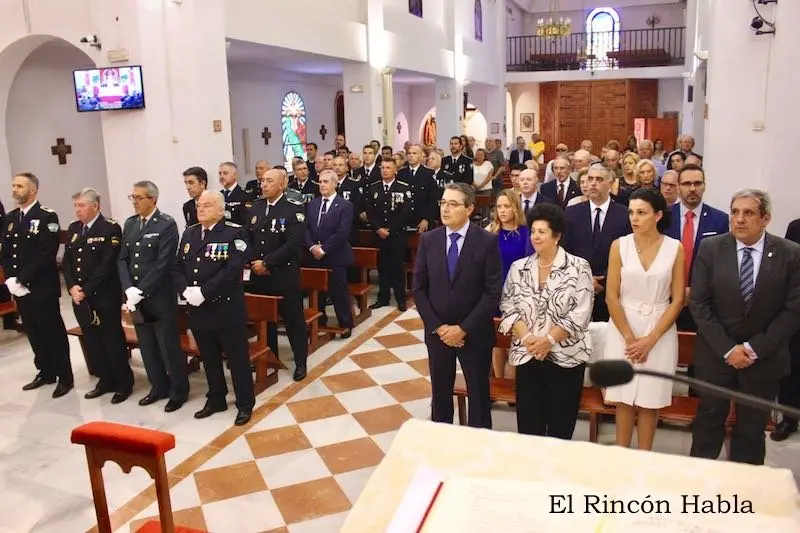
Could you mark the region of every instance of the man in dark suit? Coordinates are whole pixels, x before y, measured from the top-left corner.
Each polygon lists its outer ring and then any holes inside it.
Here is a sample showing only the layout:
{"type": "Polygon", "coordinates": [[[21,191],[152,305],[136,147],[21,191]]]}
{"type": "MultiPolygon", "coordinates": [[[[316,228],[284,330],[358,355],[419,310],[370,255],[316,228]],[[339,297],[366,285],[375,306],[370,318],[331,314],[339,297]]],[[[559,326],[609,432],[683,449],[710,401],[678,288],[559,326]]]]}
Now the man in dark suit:
{"type": "Polygon", "coordinates": [[[219,167],[219,181],[223,188],[221,191],[224,197],[226,206],[225,213],[225,219],[244,226],[246,212],[252,204],[252,198],[239,186],[238,181],[239,174],[237,165],[232,162],[224,162],[219,167]]]}
{"type": "MultiPolygon", "coordinates": [[[[339,327],[348,330],[340,337],[349,338],[353,327],[352,300],[349,294],[347,284],[347,267],[354,262],[352,247],[348,241],[353,221],[353,211],[348,202],[336,194],[337,177],[333,171],[324,171],[318,176],[321,196],[314,199],[308,206],[305,236],[305,245],[312,257],[310,266],[317,268],[326,268],[331,270],[328,287],[335,311],[339,327]]],[[[320,311],[325,314],[325,298],[321,297],[319,301],[320,311]]]]}
{"type": "Polygon", "coordinates": [[[200,167],[191,167],[183,172],[184,183],[190,199],[183,204],[183,213],[187,227],[198,223],[197,214],[197,201],[201,193],[206,190],[208,178],[206,171],[200,167]]]}
{"type": "Polygon", "coordinates": [[[238,411],[234,424],[240,426],[249,422],[255,400],[250,368],[246,310],[242,280],[242,273],[249,260],[251,248],[248,243],[246,230],[237,224],[224,220],[224,199],[221,193],[214,191],[205,191],[198,200],[198,224],[190,227],[184,232],[172,270],[175,289],[189,304],[188,322],[201,355],[208,385],[207,399],[203,408],[194,414],[195,418],[202,419],[227,409],[226,396],[228,392],[223,371],[223,352],[231,373],[238,411]]]}
{"type": "Polygon", "coordinates": [[[509,164],[514,165],[523,165],[527,161],[533,159],[533,155],[531,151],[526,148],[526,143],[523,137],[520,136],[516,138],[516,144],[517,148],[510,153],[509,158],[509,164]]]}
{"type": "Polygon", "coordinates": [[[426,232],[436,217],[438,196],[437,186],[433,176],[435,171],[422,165],[425,157],[422,146],[414,143],[408,150],[408,165],[398,171],[397,179],[409,184],[411,190],[412,212],[407,226],[416,227],[419,232],[426,232]]]}
{"type": "Polygon", "coordinates": [[[495,334],[493,318],[498,307],[503,280],[501,262],[496,236],[469,222],[475,203],[474,190],[466,184],[455,183],[447,185],[441,203],[441,217],[444,225],[422,235],[417,253],[413,288],[416,305],[423,321],[432,383],[432,421],[453,423],[453,395],[456,361],[460,362],[467,385],[468,397],[468,424],[473,427],[491,428],[489,378],[495,334]]]}
{"type": "Polygon", "coordinates": [[[472,159],[463,154],[464,147],[460,137],[455,136],[450,139],[449,146],[451,154],[443,158],[442,163],[442,168],[447,171],[453,173],[455,181],[472,185],[474,172],[472,166],[472,159]]]}
{"type": "Polygon", "coordinates": [[[66,331],[59,307],[60,283],[56,260],[59,243],[60,226],[57,214],[50,209],[41,205],[37,199],[39,180],[35,175],[26,172],[18,174],[12,180],[12,195],[18,207],[7,214],[0,239],[0,264],[6,277],[6,287],[15,298],[34,357],[34,362],[38,372],[33,381],[23,386],[23,390],[32,390],[58,381],[53,393],[54,399],[63,396],[73,388],[74,382],[66,331]]]}
{"type": "Polygon", "coordinates": [[[454,174],[441,168],[442,160],[442,155],[437,150],[432,150],[429,154],[427,159],[426,166],[432,170],[433,174],[433,180],[436,185],[436,191],[431,199],[433,206],[434,219],[439,226],[441,224],[439,207],[438,203],[441,199],[446,185],[454,182],[454,174]]]}
{"type": "Polygon", "coordinates": [[[554,203],[556,202],[538,191],[538,175],[536,171],[532,169],[526,169],[519,173],[518,182],[519,192],[524,216],[534,205],[542,203],[554,203]]]}
{"type": "Polygon", "coordinates": [[[132,193],[129,197],[133,203],[136,214],[128,218],[123,226],[122,245],[117,264],[119,275],[126,298],[126,306],[133,315],[135,328],[145,369],[151,386],[150,392],[139,401],[139,405],[146,406],[168,397],[165,412],[174,412],[188,400],[189,388],[186,358],[182,350],[178,330],[177,317],[177,300],[171,275],[171,270],[178,243],[178,230],[174,219],[157,208],[159,192],[157,186],[148,180],[134,183],[132,193]]]}
{"type": "MultiPolygon", "coordinates": [[[[765,232],[771,217],[770,199],[765,191],[749,189],[735,193],[731,205],[731,233],[703,240],[695,260],[690,297],[691,313],[697,325],[694,356],[697,378],[769,400],[777,395],[779,379],[789,373],[790,363],[788,346],[790,339],[800,327],[800,245],[765,232]]],[[[692,456],[713,459],[718,458],[725,436],[725,421],[729,413],[730,401],[702,393],[693,427],[692,456]]],[[[764,463],[765,455],[764,433],[769,413],[737,403],[735,425],[731,439],[729,460],[759,465],[764,463]]]]}
{"type": "MultiPolygon", "coordinates": [[[[678,191],[680,202],[672,206],[672,213],[671,222],[666,234],[671,237],[682,242],[685,256],[685,277],[687,284],[687,306],[689,301],[692,271],[695,258],[702,240],[708,237],[729,233],[730,222],[727,214],[702,202],[706,186],[704,173],[703,169],[695,165],[688,165],[681,170],[678,177],[678,191]]],[[[676,322],[679,331],[696,331],[697,327],[691,315],[689,307],[684,307],[676,322]]]]}
{"type": "Polygon", "coordinates": [[[604,295],[606,277],[610,247],[614,240],[631,233],[631,228],[627,208],[612,201],[610,197],[610,187],[613,180],[612,172],[601,164],[594,164],[589,169],[587,174],[589,200],[568,208],[565,213],[568,225],[563,244],[564,249],[569,253],[584,258],[590,263],[596,296],[592,316],[592,321],[609,321],[609,314],[604,295]]]}
{"type": "MultiPolygon", "coordinates": [[[[789,344],[790,366],[790,373],[783,377],[779,384],[778,402],[800,409],[800,333],[796,333],[790,340],[789,344]]],[[[777,442],[785,440],[798,429],[798,419],[783,414],[783,417],[770,434],[770,438],[777,442]]],[[[796,219],[788,225],[785,238],[796,243],[800,243],[800,219],[796,219]]]]}
{"type": "MultiPolygon", "coordinates": [[[[305,234],[305,210],[301,201],[288,199],[283,191],[285,182],[282,173],[276,169],[269,169],[262,178],[261,187],[263,198],[254,203],[247,215],[248,221],[246,227],[253,247],[251,269],[247,291],[253,293],[282,297],[278,305],[279,312],[284,321],[295,363],[293,379],[299,381],[305,379],[307,371],[308,337],[304,316],[302,296],[300,290],[299,257],[305,234]]],[[[278,356],[277,329],[275,323],[268,326],[268,343],[271,350],[278,356]]]]}
{"type": "Polygon", "coordinates": [[[73,204],[77,220],[70,224],[62,264],[66,286],[72,299],[74,313],[83,333],[83,347],[93,374],[100,378],[94,389],[85,394],[85,398],[92,399],[113,391],[111,403],[116,404],[123,402],[131,395],[134,381],[125,346],[125,337],[120,318],[120,310],[122,303],[122,291],[117,268],[117,260],[120,252],[121,228],[114,220],[106,218],[100,213],[100,196],[95,190],[87,188],[73,195],[73,204]]]}
{"type": "Polygon", "coordinates": [[[572,199],[582,194],[578,185],[570,176],[570,161],[564,156],[557,156],[554,161],[552,167],[556,179],[542,185],[539,192],[543,195],[549,198],[559,205],[562,209],[566,209],[567,203],[572,199]]]}

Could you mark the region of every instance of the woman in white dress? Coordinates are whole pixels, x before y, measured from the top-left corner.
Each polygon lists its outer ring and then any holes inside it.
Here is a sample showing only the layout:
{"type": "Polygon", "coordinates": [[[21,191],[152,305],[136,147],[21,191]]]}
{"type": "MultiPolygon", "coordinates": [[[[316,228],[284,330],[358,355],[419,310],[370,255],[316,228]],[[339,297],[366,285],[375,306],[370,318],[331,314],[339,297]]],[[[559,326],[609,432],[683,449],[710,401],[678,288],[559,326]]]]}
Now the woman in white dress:
{"type": "MultiPolygon", "coordinates": [[[[606,331],[605,359],[628,359],[635,367],[670,373],[675,372],[678,356],[678,340],[675,322],[683,306],[685,290],[683,249],[680,241],[667,237],[663,233],[669,226],[670,211],[663,196],[656,188],[636,189],[630,196],[629,215],[633,233],[616,240],[611,246],[607,276],[606,299],[611,319],[606,331]]],[[[616,403],[616,440],[618,445],[630,447],[634,423],[637,427],[638,449],[651,450],[656,430],[659,409],[671,405],[672,385],[670,381],[647,376],[635,375],[632,381],[624,385],[607,388],[605,396],[606,401],[616,403]]]]}

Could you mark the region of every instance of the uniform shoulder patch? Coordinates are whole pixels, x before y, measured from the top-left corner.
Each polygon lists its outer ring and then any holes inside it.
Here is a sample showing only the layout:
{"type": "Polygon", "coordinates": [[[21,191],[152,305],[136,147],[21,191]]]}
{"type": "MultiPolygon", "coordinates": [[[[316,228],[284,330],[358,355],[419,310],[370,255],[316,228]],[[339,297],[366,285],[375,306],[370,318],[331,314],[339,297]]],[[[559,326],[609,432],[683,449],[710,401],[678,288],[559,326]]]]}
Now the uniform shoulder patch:
{"type": "Polygon", "coordinates": [[[240,239],[235,239],[234,241],[234,245],[236,249],[240,252],[244,252],[247,248],[247,244],[244,240],[240,239]]]}
{"type": "Polygon", "coordinates": [[[47,225],[47,229],[51,232],[54,233],[58,232],[60,228],[58,223],[50,223],[47,225]]]}
{"type": "Polygon", "coordinates": [[[294,198],[287,198],[287,201],[292,204],[296,205],[301,206],[303,205],[302,201],[294,198]]]}
{"type": "Polygon", "coordinates": [[[226,226],[230,227],[241,228],[242,226],[236,223],[231,222],[226,220],[225,223],[226,226]]]}

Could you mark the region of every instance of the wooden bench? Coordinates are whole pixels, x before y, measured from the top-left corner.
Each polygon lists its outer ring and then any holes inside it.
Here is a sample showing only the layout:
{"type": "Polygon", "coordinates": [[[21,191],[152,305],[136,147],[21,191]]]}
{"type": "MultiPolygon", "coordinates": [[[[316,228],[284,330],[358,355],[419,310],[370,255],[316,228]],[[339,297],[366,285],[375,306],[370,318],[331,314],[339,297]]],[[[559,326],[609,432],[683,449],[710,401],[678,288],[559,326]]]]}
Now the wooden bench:
{"type": "Polygon", "coordinates": [[[407,233],[406,245],[409,252],[409,258],[405,265],[406,281],[407,292],[410,296],[412,292],[413,280],[413,276],[415,268],[415,262],[421,234],[417,232],[407,233]]]}
{"type": "Polygon", "coordinates": [[[329,270],[325,269],[302,267],[300,270],[300,289],[308,294],[308,307],[304,309],[304,316],[306,325],[308,329],[309,347],[309,355],[330,341],[333,335],[330,331],[321,329],[320,320],[323,316],[319,309],[319,292],[327,292],[328,286],[329,270]]]}
{"type": "Polygon", "coordinates": [[[378,263],[378,249],[371,247],[353,247],[354,259],[355,265],[359,270],[361,280],[357,283],[349,283],[348,288],[349,294],[355,298],[359,311],[353,318],[355,326],[359,325],[371,316],[372,311],[369,307],[368,296],[371,290],[371,286],[369,283],[369,271],[377,269],[378,263]]]}

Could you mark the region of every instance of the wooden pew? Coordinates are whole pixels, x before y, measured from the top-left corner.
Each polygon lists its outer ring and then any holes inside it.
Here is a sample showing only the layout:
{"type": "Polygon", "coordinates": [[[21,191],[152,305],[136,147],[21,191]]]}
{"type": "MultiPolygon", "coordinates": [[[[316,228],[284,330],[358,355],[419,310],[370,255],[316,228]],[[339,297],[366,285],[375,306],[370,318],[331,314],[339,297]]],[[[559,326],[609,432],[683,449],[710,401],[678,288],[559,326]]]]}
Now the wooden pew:
{"type": "Polygon", "coordinates": [[[369,271],[377,269],[378,261],[378,249],[371,247],[353,247],[355,266],[360,270],[360,281],[357,283],[352,283],[348,284],[348,290],[351,296],[355,298],[359,311],[353,318],[355,327],[360,324],[370,317],[372,313],[368,301],[368,295],[371,289],[369,282],[369,271]]]}
{"type": "Polygon", "coordinates": [[[302,267],[300,269],[300,289],[308,294],[308,307],[304,309],[304,316],[306,325],[308,329],[309,347],[309,355],[325,344],[334,336],[331,332],[322,330],[319,323],[322,313],[318,311],[319,293],[328,291],[328,283],[329,271],[325,269],[302,267]]]}
{"type": "Polygon", "coordinates": [[[408,232],[406,240],[406,245],[409,252],[409,259],[405,265],[406,283],[407,292],[410,296],[412,292],[413,280],[413,276],[415,268],[415,262],[419,243],[421,236],[421,234],[417,232],[408,232]]]}
{"type": "Polygon", "coordinates": [[[278,381],[278,370],[288,368],[275,355],[270,349],[267,342],[268,338],[267,332],[268,324],[278,320],[278,312],[277,305],[280,298],[272,296],[258,295],[246,293],[245,300],[248,321],[254,325],[257,333],[255,341],[249,343],[249,356],[251,364],[255,366],[254,385],[254,392],[256,396],[278,381]]]}

